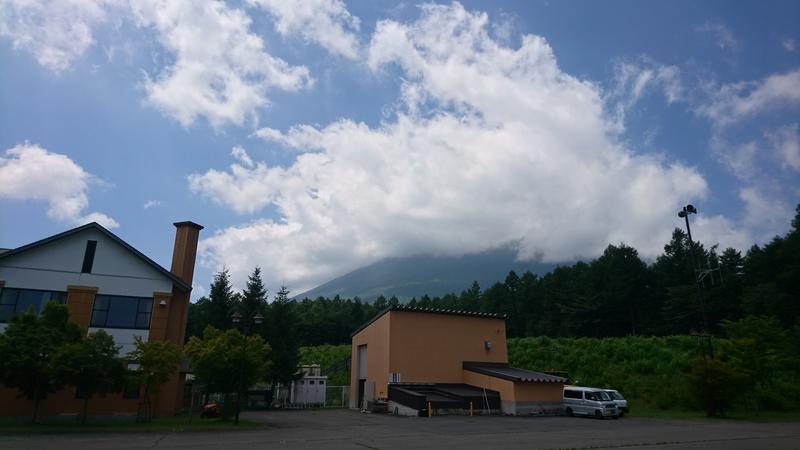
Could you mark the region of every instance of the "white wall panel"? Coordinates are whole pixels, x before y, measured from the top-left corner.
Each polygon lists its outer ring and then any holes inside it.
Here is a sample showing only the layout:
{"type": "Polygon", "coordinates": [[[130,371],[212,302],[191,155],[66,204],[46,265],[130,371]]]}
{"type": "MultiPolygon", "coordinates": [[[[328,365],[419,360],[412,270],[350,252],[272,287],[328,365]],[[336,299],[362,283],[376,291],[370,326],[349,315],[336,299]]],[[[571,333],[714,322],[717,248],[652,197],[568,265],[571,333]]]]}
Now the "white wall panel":
{"type": "Polygon", "coordinates": [[[151,297],[154,291],[168,292],[172,291],[172,281],[162,273],[98,230],[88,229],[78,233],[4,259],[0,263],[0,279],[5,281],[7,287],[65,291],[67,285],[78,285],[99,287],[99,293],[122,295],[151,297]],[[98,241],[91,273],[80,273],[88,239],[98,241]]]}
{"type": "Polygon", "coordinates": [[[149,337],[149,330],[119,329],[109,328],[89,327],[89,333],[91,333],[101,329],[113,337],[115,343],[122,346],[119,352],[121,356],[125,355],[129,352],[134,350],[134,336],[140,336],[145,341],[147,341],[149,337]]]}
{"type": "Polygon", "coordinates": [[[43,270],[34,270],[0,266],[0,280],[5,280],[7,288],[22,288],[61,291],[66,291],[68,285],[92,286],[99,289],[98,293],[129,296],[152,297],[154,292],[172,292],[172,282],[168,279],[149,279],[77,273],[73,272],[62,272],[43,270]]]}

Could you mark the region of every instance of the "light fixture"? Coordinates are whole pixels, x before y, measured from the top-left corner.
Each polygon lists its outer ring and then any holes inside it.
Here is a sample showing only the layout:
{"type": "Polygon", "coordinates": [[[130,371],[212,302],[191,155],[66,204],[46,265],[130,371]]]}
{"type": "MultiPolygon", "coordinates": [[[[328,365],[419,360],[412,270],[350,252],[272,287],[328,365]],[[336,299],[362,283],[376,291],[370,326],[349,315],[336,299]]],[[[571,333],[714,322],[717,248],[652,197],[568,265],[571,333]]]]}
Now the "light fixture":
{"type": "Polygon", "coordinates": [[[166,307],[167,305],[167,301],[165,299],[161,299],[159,303],[159,306],[162,307],[166,307]]]}
{"type": "Polygon", "coordinates": [[[253,316],[253,322],[255,325],[259,325],[263,323],[264,318],[261,314],[257,314],[253,316]]]}
{"type": "Polygon", "coordinates": [[[237,324],[240,323],[242,316],[240,313],[236,312],[234,312],[231,316],[231,318],[232,322],[237,324]]]}

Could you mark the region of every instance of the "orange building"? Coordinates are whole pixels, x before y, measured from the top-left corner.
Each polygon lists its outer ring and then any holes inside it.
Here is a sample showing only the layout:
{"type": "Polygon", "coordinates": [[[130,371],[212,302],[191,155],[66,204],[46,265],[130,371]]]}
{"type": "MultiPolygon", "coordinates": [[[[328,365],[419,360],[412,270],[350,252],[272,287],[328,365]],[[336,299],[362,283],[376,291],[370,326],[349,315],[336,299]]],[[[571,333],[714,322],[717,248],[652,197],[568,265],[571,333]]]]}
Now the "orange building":
{"type": "MultiPolygon", "coordinates": [[[[113,337],[123,356],[133,349],[134,336],[149,340],[170,341],[179,347],[183,346],[199,233],[203,227],[192,222],[179,222],[174,224],[176,231],[171,270],[167,270],[97,223],[91,223],[15,249],[0,251],[0,333],[4,330],[10,317],[29,308],[40,311],[47,302],[55,300],[67,304],[71,319],[90,333],[101,328],[113,337]]],[[[89,415],[136,414],[141,394],[139,386],[130,386],[123,393],[94,398],[89,402],[89,415]]],[[[185,372],[179,371],[161,388],[159,394],[153,398],[152,411],[157,414],[173,414],[183,407],[185,372]]],[[[41,403],[40,414],[44,416],[77,414],[82,410],[83,402],[74,386],[50,395],[41,403]]],[[[33,406],[30,400],[17,398],[17,391],[0,386],[0,416],[31,416],[33,406]]],[[[133,360],[129,368],[136,368],[133,360]]]]}
{"type": "Polygon", "coordinates": [[[507,414],[521,414],[560,411],[564,378],[526,370],[509,367],[507,354],[505,316],[495,314],[421,308],[396,305],[383,311],[352,334],[351,408],[363,408],[374,399],[387,398],[390,411],[413,416],[430,408],[441,411],[462,412],[469,409],[500,411],[507,414]]]}

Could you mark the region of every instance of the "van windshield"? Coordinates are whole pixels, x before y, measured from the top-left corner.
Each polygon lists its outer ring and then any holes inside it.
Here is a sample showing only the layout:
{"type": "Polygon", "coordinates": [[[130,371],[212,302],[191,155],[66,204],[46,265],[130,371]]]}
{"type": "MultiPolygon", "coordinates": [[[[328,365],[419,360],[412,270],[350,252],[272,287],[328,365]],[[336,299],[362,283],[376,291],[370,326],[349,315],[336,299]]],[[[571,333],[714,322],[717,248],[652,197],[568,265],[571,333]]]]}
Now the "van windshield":
{"type": "Polygon", "coordinates": [[[615,391],[610,391],[612,392],[607,392],[607,393],[612,399],[617,400],[624,400],[624,397],[619,393],[615,391]]]}
{"type": "Polygon", "coordinates": [[[588,400],[595,401],[609,401],[611,400],[610,396],[606,393],[602,391],[597,391],[599,392],[586,392],[584,397],[588,400]]]}

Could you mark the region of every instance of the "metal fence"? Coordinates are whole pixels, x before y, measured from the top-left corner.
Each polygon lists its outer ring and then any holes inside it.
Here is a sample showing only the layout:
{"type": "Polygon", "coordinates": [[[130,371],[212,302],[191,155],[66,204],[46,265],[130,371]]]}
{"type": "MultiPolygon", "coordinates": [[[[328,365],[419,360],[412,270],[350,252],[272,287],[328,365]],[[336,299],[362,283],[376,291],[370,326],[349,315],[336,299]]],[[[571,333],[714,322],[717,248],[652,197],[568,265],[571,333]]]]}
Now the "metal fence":
{"type": "Polygon", "coordinates": [[[326,396],[325,407],[338,407],[345,408],[349,407],[350,391],[350,386],[326,386],[326,396]]]}
{"type": "MultiPolygon", "coordinates": [[[[289,388],[285,386],[279,386],[276,393],[271,388],[263,389],[253,389],[249,391],[242,404],[243,409],[263,409],[276,408],[299,409],[324,407],[329,408],[349,408],[351,386],[325,386],[325,404],[311,404],[291,403],[289,388]]],[[[224,403],[224,394],[213,393],[203,396],[201,389],[197,388],[193,390],[189,387],[185,393],[184,406],[187,410],[192,409],[196,414],[201,411],[204,402],[224,403]]],[[[236,394],[232,393],[227,400],[235,402],[236,394]]]]}

